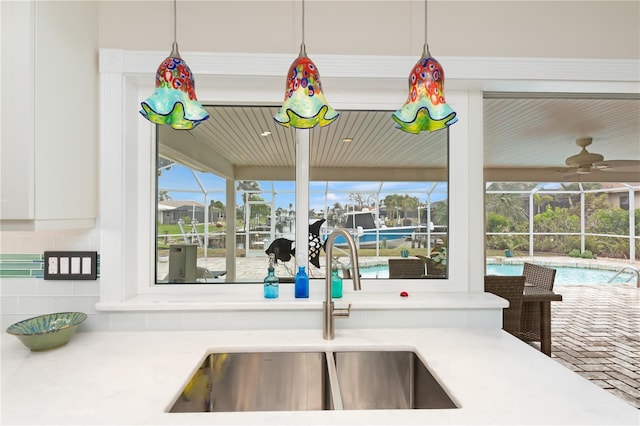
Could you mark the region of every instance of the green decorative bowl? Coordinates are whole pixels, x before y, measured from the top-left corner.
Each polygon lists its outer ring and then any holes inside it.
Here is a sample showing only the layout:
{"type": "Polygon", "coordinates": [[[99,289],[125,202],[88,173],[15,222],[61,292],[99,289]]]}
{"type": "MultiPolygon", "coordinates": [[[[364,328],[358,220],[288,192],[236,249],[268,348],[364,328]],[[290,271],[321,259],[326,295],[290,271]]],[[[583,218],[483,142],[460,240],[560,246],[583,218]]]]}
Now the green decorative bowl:
{"type": "Polygon", "coordinates": [[[86,314],[79,312],[63,312],[43,315],[24,320],[16,323],[7,328],[6,332],[17,337],[22,343],[33,351],[42,351],[55,348],[66,344],[70,338],[75,332],[78,326],[87,318],[86,314]]]}

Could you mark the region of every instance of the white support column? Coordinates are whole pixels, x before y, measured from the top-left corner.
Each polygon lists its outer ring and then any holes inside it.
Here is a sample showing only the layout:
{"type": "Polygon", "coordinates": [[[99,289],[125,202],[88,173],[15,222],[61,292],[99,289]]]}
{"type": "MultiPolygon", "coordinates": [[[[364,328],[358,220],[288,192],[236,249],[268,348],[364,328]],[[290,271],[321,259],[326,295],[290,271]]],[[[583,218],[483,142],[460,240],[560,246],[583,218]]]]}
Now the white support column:
{"type": "Polygon", "coordinates": [[[310,129],[296,129],[296,187],[295,191],[296,235],[295,240],[296,260],[297,266],[305,266],[308,273],[308,255],[309,247],[308,243],[309,223],[309,151],[310,129]]]}
{"type": "Polygon", "coordinates": [[[532,257],[534,256],[534,193],[538,190],[535,190],[529,193],[529,251],[529,256],[532,257]]]}
{"type": "Polygon", "coordinates": [[[236,278],[236,220],[235,181],[231,179],[226,179],[226,206],[225,210],[226,230],[226,243],[225,245],[226,249],[225,253],[226,257],[226,273],[225,277],[227,282],[234,282],[236,278]]]}
{"type": "Polygon", "coordinates": [[[629,252],[630,254],[629,259],[631,264],[635,263],[635,207],[635,192],[633,188],[629,187],[628,193],[629,203],[628,201],[629,221],[629,252]]]}
{"type": "MultiPolygon", "coordinates": [[[[460,121],[449,128],[452,136],[449,148],[450,157],[449,188],[450,204],[449,209],[449,257],[452,261],[448,264],[450,281],[447,287],[475,292],[484,292],[485,256],[485,239],[484,198],[485,194],[483,162],[478,160],[483,158],[483,95],[481,91],[468,91],[466,105],[455,105],[460,121]]],[[[449,103],[455,99],[450,92],[447,97],[449,103]]]]}
{"type": "Polygon", "coordinates": [[[581,246],[580,251],[582,254],[585,250],[585,222],[585,198],[584,189],[580,183],[580,190],[581,188],[580,197],[580,240],[581,246]]]}

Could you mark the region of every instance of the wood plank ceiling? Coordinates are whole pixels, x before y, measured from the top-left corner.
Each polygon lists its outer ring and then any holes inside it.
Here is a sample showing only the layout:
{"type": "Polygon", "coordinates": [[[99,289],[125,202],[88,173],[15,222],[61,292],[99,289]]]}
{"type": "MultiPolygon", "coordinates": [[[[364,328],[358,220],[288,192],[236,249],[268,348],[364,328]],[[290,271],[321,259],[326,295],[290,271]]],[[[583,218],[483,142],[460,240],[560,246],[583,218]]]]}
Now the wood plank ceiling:
{"type": "MultiPolygon", "coordinates": [[[[580,152],[574,141],[580,137],[593,136],[593,143],[587,150],[602,154],[606,160],[640,160],[640,98],[608,99],[600,96],[567,98],[538,96],[530,97],[501,96],[489,94],[484,101],[484,163],[486,180],[537,181],[562,181],[567,172],[565,158],[580,152]]],[[[440,172],[423,178],[432,178],[442,172],[446,164],[446,131],[414,135],[396,130],[390,111],[340,111],[341,115],[332,125],[311,131],[310,155],[311,168],[319,179],[368,179],[373,176],[383,178],[381,171],[397,171],[397,180],[412,176],[400,172],[406,170],[432,169],[440,172]],[[352,142],[344,143],[344,138],[351,138],[352,142]]],[[[257,170],[273,170],[264,175],[273,178],[291,177],[295,161],[295,132],[275,123],[273,119],[279,106],[206,106],[212,117],[192,131],[175,131],[164,126],[158,131],[162,154],[184,162],[190,158],[194,167],[201,169],[216,169],[221,175],[241,174],[244,179],[257,170]],[[287,170],[281,174],[272,171],[287,170]]],[[[640,166],[616,171],[594,173],[595,178],[579,177],[583,181],[624,182],[640,182],[640,166]]]]}

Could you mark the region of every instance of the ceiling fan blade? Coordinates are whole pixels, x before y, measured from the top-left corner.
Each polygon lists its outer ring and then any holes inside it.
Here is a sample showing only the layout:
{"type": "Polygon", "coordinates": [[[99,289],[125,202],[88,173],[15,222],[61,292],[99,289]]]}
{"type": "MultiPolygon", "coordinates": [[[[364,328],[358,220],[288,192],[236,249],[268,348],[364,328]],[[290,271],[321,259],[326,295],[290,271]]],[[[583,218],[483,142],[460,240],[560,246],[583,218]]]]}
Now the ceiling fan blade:
{"type": "Polygon", "coordinates": [[[572,173],[568,173],[563,175],[562,177],[563,181],[570,180],[571,180],[578,177],[583,176],[583,175],[574,172],[572,173]]]}
{"type": "Polygon", "coordinates": [[[541,171],[545,173],[553,172],[560,173],[566,173],[575,170],[575,167],[568,167],[558,166],[556,167],[547,167],[541,168],[541,171]]]}
{"type": "Polygon", "coordinates": [[[592,166],[600,170],[606,170],[615,169],[615,171],[623,171],[619,169],[628,169],[627,171],[631,172],[640,170],[640,160],[611,160],[607,161],[595,162],[592,166]]]}

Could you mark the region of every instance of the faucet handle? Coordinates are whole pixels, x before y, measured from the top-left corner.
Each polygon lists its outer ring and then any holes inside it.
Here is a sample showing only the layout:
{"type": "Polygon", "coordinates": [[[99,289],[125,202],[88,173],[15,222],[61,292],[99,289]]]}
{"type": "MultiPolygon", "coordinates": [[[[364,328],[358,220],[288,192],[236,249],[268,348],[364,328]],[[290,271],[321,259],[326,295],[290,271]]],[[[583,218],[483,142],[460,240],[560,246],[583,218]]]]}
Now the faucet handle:
{"type": "Polygon", "coordinates": [[[333,312],[333,316],[339,318],[348,318],[350,315],[351,304],[350,302],[347,308],[342,308],[334,309],[333,312]]]}

